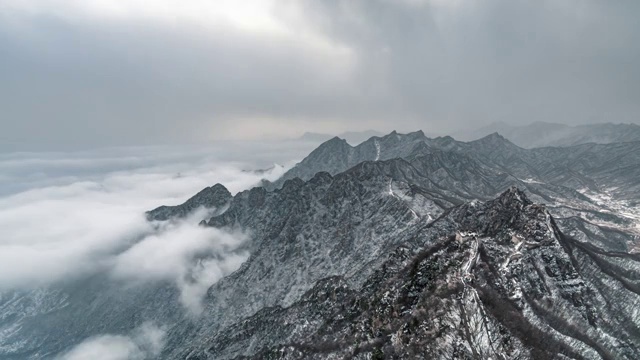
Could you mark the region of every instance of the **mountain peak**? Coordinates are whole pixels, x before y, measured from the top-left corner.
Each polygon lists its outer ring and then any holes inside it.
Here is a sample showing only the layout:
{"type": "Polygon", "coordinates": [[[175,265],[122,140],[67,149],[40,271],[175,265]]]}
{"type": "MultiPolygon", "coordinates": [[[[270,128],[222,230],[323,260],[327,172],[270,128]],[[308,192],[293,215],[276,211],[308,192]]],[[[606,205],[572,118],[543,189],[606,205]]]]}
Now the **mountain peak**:
{"type": "Polygon", "coordinates": [[[506,140],[505,138],[496,131],[486,136],[485,137],[485,138],[490,139],[495,139],[506,140]]]}
{"type": "Polygon", "coordinates": [[[216,183],[216,184],[208,188],[206,188],[202,191],[209,189],[210,191],[217,192],[229,192],[227,188],[223,185],[219,183],[216,183]]]}
{"type": "Polygon", "coordinates": [[[321,154],[328,153],[339,153],[342,151],[347,151],[353,148],[349,145],[347,141],[336,136],[334,137],[326,141],[319,146],[313,151],[309,155],[306,159],[313,159],[321,154]]]}
{"type": "Polygon", "coordinates": [[[476,144],[481,144],[485,146],[488,146],[492,148],[508,148],[515,149],[520,148],[514,144],[497,132],[494,132],[486,136],[477,140],[471,142],[469,143],[476,144]]]}
{"type": "Polygon", "coordinates": [[[200,207],[208,208],[220,208],[227,204],[231,199],[232,195],[224,185],[218,183],[210,187],[205,188],[180,205],[172,206],[161,206],[146,213],[147,219],[150,220],[163,221],[172,218],[179,218],[184,217],[195,210],[200,207]]]}
{"type": "Polygon", "coordinates": [[[515,186],[511,186],[511,187],[504,191],[496,200],[504,204],[508,204],[515,203],[524,205],[528,205],[532,204],[532,203],[525,193],[525,192],[515,186]]]}
{"type": "Polygon", "coordinates": [[[419,140],[428,139],[422,130],[418,130],[418,131],[407,133],[405,136],[407,139],[412,141],[419,140]]]}
{"type": "Polygon", "coordinates": [[[484,203],[480,203],[475,200],[465,205],[460,208],[460,217],[458,220],[465,224],[465,230],[476,231],[488,236],[495,236],[506,231],[518,229],[523,230],[530,227],[528,223],[540,221],[541,213],[546,211],[544,206],[534,205],[525,194],[523,191],[514,186],[504,191],[497,197],[484,203]],[[470,217],[469,214],[475,214],[470,217]]]}
{"type": "Polygon", "coordinates": [[[192,197],[188,199],[185,203],[189,203],[193,204],[202,202],[203,201],[212,200],[215,204],[221,199],[228,199],[232,195],[225,186],[219,183],[218,183],[210,187],[207,187],[202,190],[192,197]]]}
{"type": "Polygon", "coordinates": [[[341,138],[337,136],[335,136],[325,142],[325,144],[342,143],[348,144],[346,140],[341,138]]]}

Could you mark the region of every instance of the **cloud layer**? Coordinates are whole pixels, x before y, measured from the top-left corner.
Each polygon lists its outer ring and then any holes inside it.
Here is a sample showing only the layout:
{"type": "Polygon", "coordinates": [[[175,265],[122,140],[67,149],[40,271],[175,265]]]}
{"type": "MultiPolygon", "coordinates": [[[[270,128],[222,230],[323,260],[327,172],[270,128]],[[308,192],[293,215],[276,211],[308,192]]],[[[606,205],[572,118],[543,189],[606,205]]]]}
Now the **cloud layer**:
{"type": "MultiPolygon", "coordinates": [[[[196,225],[208,215],[204,208],[184,219],[164,222],[148,222],[143,213],[160,205],[178,205],[205,187],[222,182],[233,194],[255,185],[263,178],[274,180],[286,170],[278,164],[265,172],[246,171],[259,165],[254,162],[229,162],[207,152],[177,148],[150,156],[150,148],[140,148],[136,150],[128,149],[129,158],[113,157],[114,149],[84,153],[48,154],[13,154],[0,161],[0,168],[7,169],[5,183],[9,183],[24,175],[23,188],[3,189],[7,193],[0,197],[0,261],[3,265],[0,274],[0,291],[45,287],[99,273],[107,273],[112,280],[125,286],[139,282],[171,282],[180,290],[182,303],[194,314],[199,313],[201,300],[209,286],[238,268],[250,255],[243,249],[248,237],[245,233],[230,233],[196,225]],[[55,169],[60,172],[57,176],[52,173],[55,169]]],[[[248,155],[258,148],[249,147],[248,155]]]]}
{"type": "Polygon", "coordinates": [[[103,335],[87,339],[73,348],[68,352],[59,358],[59,360],[84,360],[88,359],[97,360],[140,360],[156,358],[160,353],[164,346],[165,330],[152,323],[144,323],[133,331],[128,335],[103,335]]]}
{"type": "Polygon", "coordinates": [[[127,282],[172,281],[180,290],[182,304],[194,315],[198,315],[202,309],[200,302],[206,293],[207,289],[223,277],[238,269],[242,263],[248,259],[249,253],[241,249],[248,239],[245,233],[229,233],[216,229],[197,226],[198,222],[206,218],[206,210],[202,209],[183,220],[158,224],[158,228],[138,242],[113,258],[111,273],[113,278],[127,282]]]}
{"type": "Polygon", "coordinates": [[[640,10],[640,2],[629,0],[610,2],[595,1],[429,0],[366,0],[298,1],[276,0],[221,1],[189,0],[134,1],[11,0],[0,3],[0,48],[3,54],[0,64],[0,106],[3,110],[1,143],[4,148],[42,148],[146,143],[210,141],[214,139],[296,136],[304,131],[335,132],[373,128],[383,131],[423,129],[429,133],[447,131],[491,121],[526,123],[537,120],[577,123],[601,121],[638,122],[640,87],[640,41],[636,15],[640,10]]]}

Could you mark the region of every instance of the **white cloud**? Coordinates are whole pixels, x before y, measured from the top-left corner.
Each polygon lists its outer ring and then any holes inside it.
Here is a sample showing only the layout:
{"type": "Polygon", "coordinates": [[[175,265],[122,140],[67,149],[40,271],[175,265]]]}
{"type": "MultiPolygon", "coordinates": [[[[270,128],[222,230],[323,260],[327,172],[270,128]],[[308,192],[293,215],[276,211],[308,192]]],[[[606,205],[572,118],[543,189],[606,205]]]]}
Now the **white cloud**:
{"type": "Polygon", "coordinates": [[[82,343],[72,350],[61,359],[66,360],[83,360],[87,359],[102,360],[124,360],[143,359],[144,356],[129,337],[118,335],[106,335],[90,339],[82,343]]]}
{"type": "Polygon", "coordinates": [[[178,285],[181,291],[181,303],[189,310],[191,315],[199,315],[203,310],[203,306],[202,301],[210,286],[218,281],[224,276],[238,269],[247,259],[249,255],[246,251],[233,254],[227,254],[220,258],[212,258],[200,259],[197,264],[189,269],[189,274],[178,279],[178,285]]]}
{"type": "Polygon", "coordinates": [[[212,228],[202,227],[195,225],[204,218],[206,211],[201,210],[184,220],[160,223],[158,230],[152,233],[114,258],[112,274],[114,278],[129,281],[169,280],[174,282],[180,290],[182,304],[196,316],[202,309],[200,302],[210,286],[226,275],[236,270],[249,256],[248,252],[239,249],[249,238],[243,233],[230,233],[212,228]]]}
{"type": "MultiPolygon", "coordinates": [[[[178,205],[205,187],[222,182],[233,194],[255,185],[263,178],[274,180],[286,170],[282,165],[263,173],[242,170],[256,166],[251,163],[233,163],[207,155],[192,155],[167,161],[167,152],[155,158],[146,156],[147,148],[131,152],[131,158],[117,163],[116,158],[99,152],[83,156],[76,154],[39,154],[6,156],[0,160],[0,169],[7,169],[7,184],[25,175],[27,189],[21,189],[0,198],[0,291],[43,287],[100,272],[108,274],[116,282],[157,281],[171,281],[181,290],[181,302],[195,315],[200,311],[200,302],[208,287],[240,266],[250,255],[242,249],[248,239],[245,233],[230,233],[198,226],[199,221],[207,217],[206,211],[198,211],[185,219],[160,223],[149,223],[143,213],[161,205],[178,205]],[[42,178],[33,181],[32,174],[44,171],[42,178]],[[59,169],[54,175],[51,169],[59,169]]],[[[118,341],[123,339],[109,338],[105,341],[118,341]]]]}
{"type": "Polygon", "coordinates": [[[97,360],[140,360],[158,357],[164,346],[165,330],[152,323],[145,323],[133,331],[129,336],[119,335],[103,335],[87,339],[76,346],[60,358],[60,360],[84,360],[88,359],[97,360]]]}

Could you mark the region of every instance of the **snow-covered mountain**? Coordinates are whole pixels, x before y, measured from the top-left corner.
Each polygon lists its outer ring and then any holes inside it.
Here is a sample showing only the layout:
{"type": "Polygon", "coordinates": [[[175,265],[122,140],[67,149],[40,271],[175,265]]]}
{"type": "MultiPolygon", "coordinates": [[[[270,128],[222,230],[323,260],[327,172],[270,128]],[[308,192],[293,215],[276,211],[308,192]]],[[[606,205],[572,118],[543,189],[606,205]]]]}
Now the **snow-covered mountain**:
{"type": "MultiPolygon", "coordinates": [[[[633,359],[639,356],[638,317],[633,309],[639,305],[637,286],[631,279],[639,276],[638,255],[612,252],[566,237],[544,206],[531,203],[521,191],[511,188],[493,201],[468,203],[449,209],[434,221],[428,221],[424,215],[411,211],[400,212],[399,225],[388,228],[385,234],[391,238],[385,249],[362,267],[363,262],[350,260],[338,276],[333,272],[307,289],[295,302],[264,307],[253,315],[220,331],[204,330],[179,356],[189,359],[266,358],[288,359],[397,358],[426,358],[511,359],[586,358],[633,359]]],[[[343,252],[346,246],[327,236],[324,240],[337,252],[343,252]]],[[[373,233],[378,234],[385,229],[378,226],[373,233]]],[[[285,287],[291,275],[280,282],[285,287]]]]}
{"type": "Polygon", "coordinates": [[[453,133],[454,137],[467,141],[473,140],[497,132],[501,134],[514,143],[524,148],[531,148],[553,146],[571,146],[590,143],[606,144],[620,142],[640,141],[640,126],[633,124],[618,124],[610,123],[590,124],[573,126],[546,122],[535,122],[528,125],[517,126],[501,122],[496,122],[477,129],[463,130],[453,133]]]}
{"type": "Polygon", "coordinates": [[[344,359],[420,358],[501,359],[640,359],[640,278],[639,143],[589,144],[562,148],[522,149],[496,133],[472,142],[460,142],[450,137],[428,138],[421,132],[403,134],[393,133],[352,146],[338,137],[325,142],[277,181],[232,195],[220,183],[207,188],[180,206],[158,208],[146,213],[151,222],[171,222],[203,207],[209,210],[193,220],[205,228],[247,233],[248,241],[235,251],[251,254],[239,269],[209,287],[199,317],[186,315],[180,306],[179,292],[170,284],[140,286],[123,293],[110,290],[101,276],[35,293],[2,294],[0,298],[0,357],[10,359],[54,358],[89,336],[102,333],[126,334],[150,321],[165,323],[165,348],[146,357],[170,359],[344,359]]]}
{"type": "MultiPolygon", "coordinates": [[[[355,147],[336,137],[322,144],[275,183],[276,188],[285,180],[297,177],[308,179],[319,171],[327,171],[332,174],[340,173],[361,162],[402,158],[412,163],[427,160],[434,162],[424,175],[433,179],[434,174],[445,173],[466,187],[479,169],[492,171],[506,178],[527,183],[526,187],[535,187],[530,184],[542,184],[546,186],[564,186],[567,190],[613,191],[620,197],[631,199],[639,197],[640,173],[640,141],[608,144],[585,144],[568,147],[553,147],[530,149],[520,148],[496,132],[480,139],[468,142],[457,141],[450,137],[427,138],[422,131],[406,134],[392,133],[383,137],[373,137],[355,147]],[[466,177],[454,173],[454,169],[469,172],[466,177]]],[[[471,186],[466,190],[473,195],[494,196],[505,187],[491,180],[496,189],[493,193],[472,193],[478,189],[471,186]]]]}

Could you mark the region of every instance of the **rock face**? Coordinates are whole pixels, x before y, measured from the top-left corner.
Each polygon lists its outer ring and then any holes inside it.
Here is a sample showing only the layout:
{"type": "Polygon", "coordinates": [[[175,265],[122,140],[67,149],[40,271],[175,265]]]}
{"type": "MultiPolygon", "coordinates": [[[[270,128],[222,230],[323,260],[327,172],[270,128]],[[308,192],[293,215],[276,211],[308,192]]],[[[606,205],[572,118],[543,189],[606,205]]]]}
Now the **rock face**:
{"type": "Polygon", "coordinates": [[[164,221],[173,218],[180,218],[184,217],[195,210],[202,207],[208,209],[214,208],[219,209],[223,208],[231,200],[232,196],[230,192],[221,184],[217,184],[213,186],[205,188],[182,204],[175,206],[161,206],[153,210],[147,212],[147,219],[149,220],[164,221]]]}
{"type": "Polygon", "coordinates": [[[450,137],[428,138],[421,132],[399,134],[395,132],[381,138],[374,137],[355,147],[337,139],[324,143],[274,184],[268,184],[267,188],[277,188],[288,179],[296,177],[308,179],[320,170],[334,174],[340,173],[360,162],[401,158],[410,165],[411,171],[403,171],[407,182],[418,185],[425,189],[446,195],[452,204],[475,199],[489,200],[511,186],[516,186],[527,191],[531,199],[536,202],[545,203],[560,222],[576,217],[597,224],[605,224],[610,227],[638,234],[637,224],[640,219],[640,211],[637,200],[640,196],[640,142],[631,142],[600,145],[596,144],[587,144],[563,148],[522,149],[495,132],[477,141],[459,142],[450,137]]]}
{"type": "MultiPolygon", "coordinates": [[[[411,358],[464,358],[545,359],[559,357],[598,359],[633,359],[640,356],[639,318],[633,310],[640,302],[637,285],[640,257],[621,253],[612,253],[567,237],[561,232],[545,207],[531,203],[523,192],[512,187],[494,201],[466,203],[447,210],[436,220],[429,222],[422,216],[412,219],[410,210],[400,204],[376,206],[380,214],[395,209],[401,226],[379,226],[373,231],[390,239],[382,252],[370,252],[372,259],[350,259],[344,264],[323,273],[331,275],[313,282],[310,278],[304,280],[306,291],[295,297],[297,301],[275,301],[262,307],[250,317],[226,326],[221,330],[206,326],[193,336],[196,340],[171,356],[192,359],[270,358],[274,359],[411,358]]],[[[270,299],[274,291],[286,292],[296,274],[287,275],[297,266],[292,260],[305,257],[300,250],[283,259],[255,252],[252,261],[272,264],[289,270],[276,273],[278,288],[253,290],[257,282],[249,283],[242,293],[270,299]]],[[[251,262],[227,281],[247,285],[247,273],[264,274],[264,266],[254,270],[251,262]]],[[[266,247],[280,249],[274,253],[286,254],[290,246],[274,238],[266,247]]],[[[342,239],[326,236],[323,245],[342,250],[342,239]]],[[[224,291],[219,285],[210,290],[210,301],[219,309],[217,294],[224,291]]],[[[330,249],[324,261],[329,263],[344,258],[342,254],[333,260],[330,249]]],[[[301,236],[297,246],[314,242],[301,236]]],[[[312,265],[305,267],[309,273],[317,273],[312,265]]],[[[254,304],[254,296],[246,297],[248,303],[254,304]]]]}
{"type": "Polygon", "coordinates": [[[277,182],[231,195],[221,184],[205,189],[182,205],[151,210],[147,217],[154,222],[184,216],[198,207],[217,208],[201,225],[249,233],[246,250],[252,255],[238,270],[208,288],[203,314],[196,318],[181,315],[177,291],[169,285],[137,289],[123,296],[106,289],[102,278],[47,293],[0,297],[0,357],[14,359],[54,357],[89,335],[129,330],[141,321],[159,318],[170,324],[161,359],[396,359],[413,358],[472,359],[639,359],[640,351],[640,255],[636,254],[638,221],[631,198],[638,180],[632,178],[639,166],[634,143],[525,150],[496,134],[467,144],[448,137],[429,139],[421,132],[374,137],[355,147],[337,138],[323,144],[277,182]],[[24,299],[44,299],[38,306],[24,299]],[[18,312],[21,320],[10,327],[18,312]],[[617,176],[605,174],[618,168],[617,176]]]}

